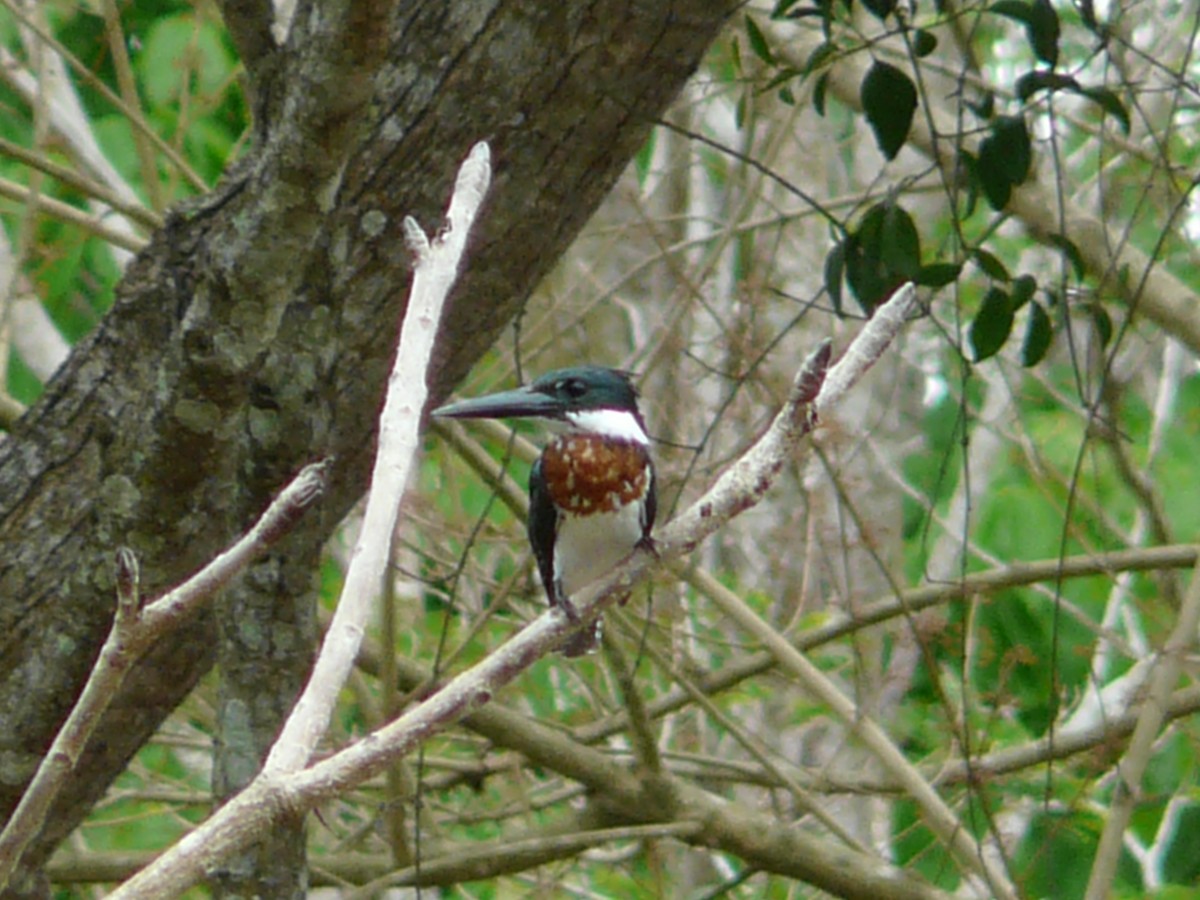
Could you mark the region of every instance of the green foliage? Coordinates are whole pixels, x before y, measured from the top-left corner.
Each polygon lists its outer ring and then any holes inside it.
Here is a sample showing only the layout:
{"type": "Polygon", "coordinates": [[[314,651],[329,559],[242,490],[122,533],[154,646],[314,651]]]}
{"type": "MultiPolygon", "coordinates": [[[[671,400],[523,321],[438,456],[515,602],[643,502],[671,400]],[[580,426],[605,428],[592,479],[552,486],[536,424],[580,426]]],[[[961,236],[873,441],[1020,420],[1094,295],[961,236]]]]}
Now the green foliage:
{"type": "Polygon", "coordinates": [[[1028,367],[1035,366],[1044,359],[1051,345],[1053,338],[1053,330],[1049,316],[1042,304],[1035,301],[1030,305],[1030,313],[1027,323],[1027,328],[1022,348],[1022,364],[1028,367]]]}
{"type": "Polygon", "coordinates": [[[189,95],[203,103],[210,103],[212,97],[219,94],[232,74],[236,62],[226,46],[223,31],[212,23],[199,20],[194,15],[182,14],[154,21],[147,32],[137,59],[137,68],[143,84],[146,100],[152,109],[177,104],[182,97],[189,95]]]}
{"type": "Polygon", "coordinates": [[[1036,815],[1018,851],[1015,862],[1030,893],[1035,896],[1070,898],[1082,897],[1087,884],[1094,842],[1098,837],[1103,823],[1093,814],[1081,811],[1073,811],[1068,813],[1043,812],[1036,815]]]}
{"type": "Polygon", "coordinates": [[[1022,184],[1028,175],[1032,160],[1032,147],[1028,130],[1022,116],[1006,116],[997,118],[992,124],[990,134],[981,142],[977,163],[977,169],[984,193],[990,205],[997,211],[1003,210],[1008,203],[1013,188],[1022,184]]]}
{"type": "Polygon", "coordinates": [[[1061,31],[1057,14],[1050,0],[1033,0],[1027,3],[1022,0],[999,0],[990,7],[990,12],[1021,22],[1025,25],[1026,35],[1031,48],[1038,59],[1054,68],[1058,60],[1059,42],[1061,31]]]}
{"type": "Polygon", "coordinates": [[[1012,298],[1002,289],[992,286],[986,293],[979,311],[972,322],[969,334],[970,341],[973,348],[975,361],[980,362],[996,354],[1007,340],[1014,322],[1012,298]]]}
{"type": "Polygon", "coordinates": [[[825,285],[837,310],[841,310],[841,285],[843,276],[867,316],[904,282],[918,279],[922,272],[920,238],[911,215],[897,204],[886,202],[874,205],[863,217],[859,225],[831,250],[825,260],[825,285]]]}
{"type": "Polygon", "coordinates": [[[862,83],[860,97],[867,120],[873,131],[880,150],[888,160],[894,159],[907,138],[917,106],[917,89],[911,78],[901,70],[885,62],[877,61],[871,67],[862,83]]]}

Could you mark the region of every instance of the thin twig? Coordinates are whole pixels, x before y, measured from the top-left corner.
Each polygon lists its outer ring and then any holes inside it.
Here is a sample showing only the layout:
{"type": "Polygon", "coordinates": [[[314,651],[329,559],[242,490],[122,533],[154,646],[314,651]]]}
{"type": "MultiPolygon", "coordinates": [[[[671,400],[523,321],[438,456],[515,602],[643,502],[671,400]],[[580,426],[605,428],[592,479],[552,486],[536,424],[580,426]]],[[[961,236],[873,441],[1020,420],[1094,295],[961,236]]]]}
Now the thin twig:
{"type": "Polygon", "coordinates": [[[146,245],[147,240],[135,237],[104,225],[101,217],[47,196],[37,193],[22,185],[0,178],[0,196],[7,197],[23,204],[31,204],[36,200],[36,207],[38,211],[85,230],[113,245],[134,253],[138,252],[146,245]]]}
{"type": "Polygon", "coordinates": [[[126,117],[132,128],[143,133],[154,145],[156,149],[180,171],[193,188],[200,192],[208,191],[209,187],[201,176],[197,174],[177,150],[171,146],[152,129],[146,120],[130,107],[100,79],[77,59],[45,28],[33,20],[11,0],[0,0],[13,15],[33,31],[40,40],[60,56],[90,87],[94,89],[126,117]]]}
{"type": "MultiPolygon", "coordinates": [[[[135,114],[138,119],[144,121],[145,117],[127,48],[127,42],[115,0],[102,0],[101,7],[110,54],[122,99],[135,114]]],[[[164,205],[156,158],[151,143],[142,129],[132,128],[131,132],[141,171],[141,179],[153,209],[160,210],[164,205]]]]}
{"type": "MultiPolygon", "coordinates": [[[[786,670],[796,678],[804,690],[826,706],[876,758],[920,808],[928,825],[951,850],[963,868],[986,879],[992,895],[998,897],[1016,897],[1004,873],[994,869],[967,828],[962,824],[918,769],[907,760],[903,753],[872,718],[868,716],[811,662],[737,596],[710,576],[704,575],[706,595],[718,600],[722,612],[756,637],[786,670]]],[[[700,573],[691,573],[693,578],[700,577],[700,573]]]]}
{"type": "Polygon", "coordinates": [[[148,209],[139,202],[133,202],[108,186],[73,169],[55,162],[42,154],[0,137],[0,154],[7,156],[31,168],[35,168],[52,177],[64,185],[74,189],[110,207],[115,211],[151,230],[161,227],[164,219],[152,210],[148,209]]]}

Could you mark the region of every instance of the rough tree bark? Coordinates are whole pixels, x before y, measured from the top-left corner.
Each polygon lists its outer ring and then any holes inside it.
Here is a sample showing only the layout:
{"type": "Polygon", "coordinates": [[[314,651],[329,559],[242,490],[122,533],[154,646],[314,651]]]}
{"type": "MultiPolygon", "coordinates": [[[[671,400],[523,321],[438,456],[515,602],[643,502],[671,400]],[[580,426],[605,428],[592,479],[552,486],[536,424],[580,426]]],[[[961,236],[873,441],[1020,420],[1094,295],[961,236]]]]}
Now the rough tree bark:
{"type": "MultiPolygon", "coordinates": [[[[291,473],[320,455],[336,457],[328,498],[252,576],[256,582],[221,608],[225,613],[296,594],[309,579],[322,542],[360,492],[373,449],[372,430],[409,276],[399,220],[408,213],[434,228],[457,165],[476,140],[489,140],[497,167],[493,191],[445,323],[429,385],[439,400],[490,344],[579,230],[694,68],[734,6],[731,2],[541,2],[531,0],[381,3],[300,3],[287,44],[277,49],[266,36],[270,4],[227,0],[225,12],[245,61],[257,117],[255,145],[211,194],[177,209],[131,266],[110,312],[0,449],[0,816],[11,810],[75,696],[107,630],[114,604],[111,558],[121,543],[137,551],[148,595],[179,582],[252,520],[291,473]]],[[[214,661],[215,615],[203,615],[153,652],[132,674],[28,859],[31,872],[76,824],[132,755],[214,661]]]]}

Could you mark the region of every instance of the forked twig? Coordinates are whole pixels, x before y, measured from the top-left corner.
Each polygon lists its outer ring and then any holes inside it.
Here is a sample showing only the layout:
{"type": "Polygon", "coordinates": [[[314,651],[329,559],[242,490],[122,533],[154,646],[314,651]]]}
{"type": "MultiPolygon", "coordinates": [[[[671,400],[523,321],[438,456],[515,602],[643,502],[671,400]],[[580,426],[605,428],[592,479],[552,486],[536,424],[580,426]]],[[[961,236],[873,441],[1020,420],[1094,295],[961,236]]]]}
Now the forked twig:
{"type": "Polygon", "coordinates": [[[141,604],[137,561],[132,551],[123,547],[117,551],[116,580],[118,599],[113,626],[81,694],[0,835],[0,895],[5,889],[26,847],[39,834],[51,806],[81,756],[94,729],[118,693],[126,675],[141,655],[228,583],[267,548],[283,537],[325,489],[327,460],[306,466],[278,495],[251,530],[184,583],[142,609],[141,604]]]}

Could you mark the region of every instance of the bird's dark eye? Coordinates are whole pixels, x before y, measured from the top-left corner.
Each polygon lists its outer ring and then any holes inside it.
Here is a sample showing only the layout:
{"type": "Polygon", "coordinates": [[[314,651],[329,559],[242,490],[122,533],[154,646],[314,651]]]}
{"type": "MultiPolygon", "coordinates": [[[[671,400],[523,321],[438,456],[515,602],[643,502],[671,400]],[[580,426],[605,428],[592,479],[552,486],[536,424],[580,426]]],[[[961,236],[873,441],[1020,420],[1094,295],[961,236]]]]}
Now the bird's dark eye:
{"type": "Polygon", "coordinates": [[[573,399],[578,399],[587,393],[587,387],[583,380],[576,378],[568,378],[558,383],[558,390],[573,399]]]}

